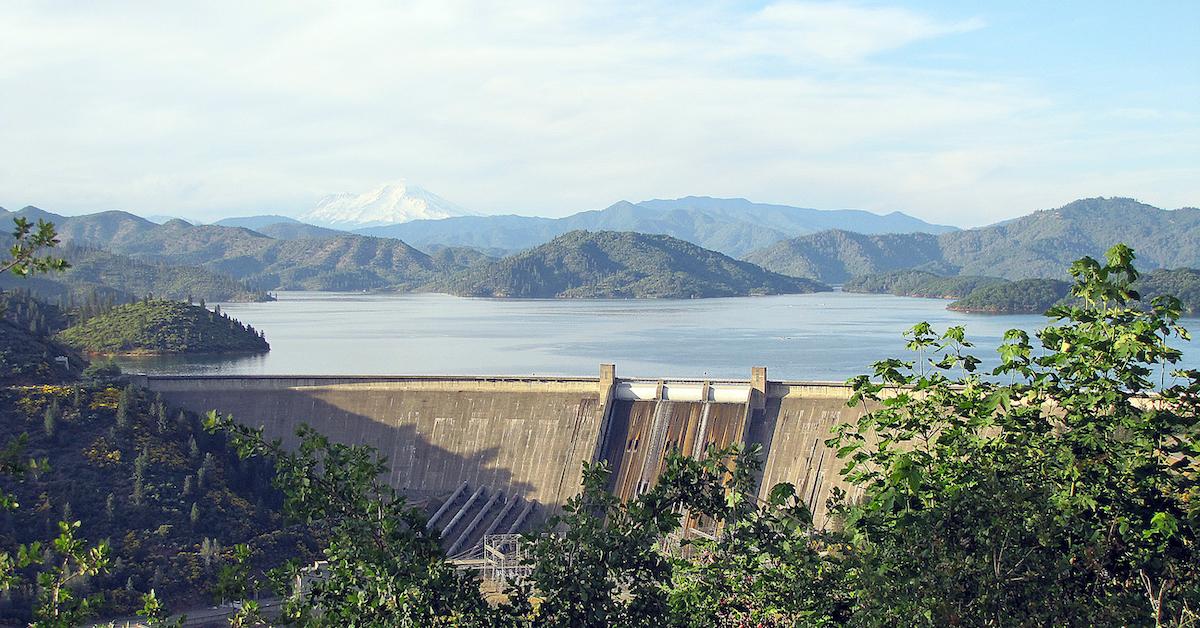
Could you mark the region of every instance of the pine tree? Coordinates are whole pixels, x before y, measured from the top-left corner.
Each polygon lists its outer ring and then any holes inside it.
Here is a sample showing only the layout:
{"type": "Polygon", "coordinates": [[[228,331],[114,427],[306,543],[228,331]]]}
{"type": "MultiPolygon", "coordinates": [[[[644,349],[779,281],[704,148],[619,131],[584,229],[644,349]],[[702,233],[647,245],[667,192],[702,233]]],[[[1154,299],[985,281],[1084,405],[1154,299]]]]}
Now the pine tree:
{"type": "Polygon", "coordinates": [[[189,456],[193,463],[200,461],[201,453],[194,435],[189,436],[189,456]]]}
{"type": "Polygon", "coordinates": [[[200,516],[200,510],[196,502],[192,502],[189,518],[192,526],[197,526],[200,516]]]}
{"type": "Polygon", "coordinates": [[[189,474],[190,475],[185,476],[182,488],[182,495],[185,497],[190,496],[193,490],[193,476],[189,474]]]}
{"type": "Polygon", "coordinates": [[[129,419],[129,408],[124,394],[118,399],[116,410],[116,426],[119,428],[124,429],[128,427],[129,419]]]}
{"type": "Polygon", "coordinates": [[[114,494],[110,492],[107,496],[105,504],[105,512],[108,519],[110,520],[114,519],[116,506],[114,494]]]}
{"type": "Polygon", "coordinates": [[[141,506],[144,499],[144,481],[139,477],[135,477],[133,488],[130,498],[132,503],[137,506],[141,506]]]}
{"type": "Polygon", "coordinates": [[[157,411],[156,415],[157,421],[157,429],[160,434],[165,434],[169,428],[169,420],[165,404],[159,400],[156,407],[157,411]]]}
{"type": "Polygon", "coordinates": [[[44,432],[49,439],[54,440],[57,434],[58,424],[61,413],[57,400],[53,400],[47,408],[44,415],[44,432]]]}

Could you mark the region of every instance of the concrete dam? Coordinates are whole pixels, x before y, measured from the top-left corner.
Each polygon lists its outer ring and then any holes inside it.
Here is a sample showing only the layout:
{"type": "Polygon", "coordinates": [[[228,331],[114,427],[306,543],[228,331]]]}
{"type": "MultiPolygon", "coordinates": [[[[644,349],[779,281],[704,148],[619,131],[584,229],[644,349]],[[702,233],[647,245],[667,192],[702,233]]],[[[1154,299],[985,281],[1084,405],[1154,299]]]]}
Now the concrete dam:
{"type": "Polygon", "coordinates": [[[688,455],[700,455],[709,445],[760,444],[764,459],[759,490],[763,497],[778,482],[791,482],[808,503],[819,527],[826,522],[825,503],[833,487],[841,486],[840,461],[824,443],[836,423],[856,420],[863,410],[845,406],[852,391],[843,384],[768,381],[765,367],[752,369],[750,380],[621,379],[612,365],[601,365],[599,377],[160,376],[138,376],[142,386],[161,394],[168,403],[199,414],[214,410],[293,444],[295,427],[305,422],[339,443],[372,445],[388,458],[390,483],[414,501],[424,504],[452,553],[476,546],[484,535],[520,531],[543,519],[580,490],[582,464],[606,460],[612,471],[609,488],[626,500],[652,487],[662,469],[665,455],[675,448],[688,455]]]}

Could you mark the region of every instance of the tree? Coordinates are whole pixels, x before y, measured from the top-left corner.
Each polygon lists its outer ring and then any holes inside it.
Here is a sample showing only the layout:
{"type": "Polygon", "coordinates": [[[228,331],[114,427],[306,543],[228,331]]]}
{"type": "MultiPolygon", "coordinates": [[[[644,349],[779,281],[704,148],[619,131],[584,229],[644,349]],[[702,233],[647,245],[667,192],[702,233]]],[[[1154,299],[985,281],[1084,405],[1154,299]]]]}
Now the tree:
{"type": "Polygon", "coordinates": [[[387,466],[371,447],[337,444],[304,425],[297,430],[300,444],[294,451],[285,450],[279,441],[267,442],[260,431],[236,424],[228,417],[210,413],[205,420],[206,430],[224,432],[230,445],[243,457],[264,456],[276,464],[275,484],[284,494],[284,512],[291,518],[317,527],[327,539],[324,551],[326,559],[323,578],[314,579],[306,591],[293,590],[293,585],[302,575],[300,566],[291,561],[273,572],[273,582],[284,599],[281,620],[302,623],[310,622],[319,608],[320,625],[443,625],[453,620],[468,625],[490,623],[496,613],[483,599],[475,579],[459,572],[444,559],[437,532],[426,529],[424,513],[412,507],[379,477],[387,466]]]}
{"type": "Polygon", "coordinates": [[[45,435],[51,440],[55,439],[57,432],[58,422],[61,417],[61,412],[57,400],[53,400],[48,406],[44,414],[43,424],[45,435]]]}
{"type": "Polygon", "coordinates": [[[1200,443],[1197,439],[1200,410],[1200,372],[1170,370],[1181,354],[1168,341],[1189,336],[1178,323],[1179,302],[1170,296],[1155,299],[1148,310],[1137,307],[1140,296],[1128,286],[1138,277],[1131,250],[1121,244],[1110,249],[1103,264],[1086,257],[1072,265],[1074,301],[1046,313],[1054,323],[1036,334],[1038,348],[1022,330],[1009,331],[999,351],[1003,363],[988,376],[981,376],[962,327],[938,334],[923,322],[907,333],[916,360],[889,359],[874,364],[874,377],[855,377],[853,403],[868,404],[869,412],[856,424],[842,425],[830,443],[846,462],[843,475],[864,492],[860,503],[842,500],[837,507],[853,542],[859,617],[870,623],[985,625],[1078,623],[1097,625],[1195,625],[1200,604],[1200,443]]]}
{"type": "Polygon", "coordinates": [[[55,247],[59,242],[54,224],[39,219],[35,226],[22,216],[14,219],[14,229],[11,234],[14,242],[9,248],[7,259],[0,258],[0,274],[10,272],[19,276],[27,276],[31,274],[65,270],[70,266],[64,259],[39,254],[42,250],[55,247]]]}

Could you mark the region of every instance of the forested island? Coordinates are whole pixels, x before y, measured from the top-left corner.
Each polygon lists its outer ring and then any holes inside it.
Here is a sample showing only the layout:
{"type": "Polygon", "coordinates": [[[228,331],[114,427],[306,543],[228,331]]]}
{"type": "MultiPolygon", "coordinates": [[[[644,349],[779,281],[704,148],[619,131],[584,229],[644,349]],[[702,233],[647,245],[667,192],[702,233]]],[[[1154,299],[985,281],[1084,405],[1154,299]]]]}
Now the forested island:
{"type": "Polygon", "coordinates": [[[269,346],[262,332],[229,317],[216,308],[210,310],[205,307],[177,301],[147,298],[141,301],[117,306],[103,313],[93,316],[58,333],[56,339],[65,344],[90,354],[142,354],[147,355],[197,353],[253,353],[269,351],[269,346]]]}
{"type": "Polygon", "coordinates": [[[785,276],[669,236],[607,231],[573,231],[528,251],[468,270],[432,287],[462,296],[537,298],[698,298],[817,292],[831,290],[824,284],[812,280],[785,276]]]}
{"type": "Polygon", "coordinates": [[[846,282],[843,286],[843,291],[857,293],[891,294],[897,296],[949,299],[956,299],[964,297],[982,286],[1007,283],[1004,279],[981,276],[943,276],[931,272],[918,270],[901,270],[883,273],[859,276],[846,282]]]}

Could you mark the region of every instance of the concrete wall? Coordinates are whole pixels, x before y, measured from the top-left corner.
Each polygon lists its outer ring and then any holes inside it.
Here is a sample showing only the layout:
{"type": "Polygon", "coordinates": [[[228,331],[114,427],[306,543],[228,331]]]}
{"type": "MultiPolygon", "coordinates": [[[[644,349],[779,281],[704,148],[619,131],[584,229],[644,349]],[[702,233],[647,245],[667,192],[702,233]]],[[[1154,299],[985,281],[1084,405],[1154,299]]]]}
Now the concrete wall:
{"type": "Polygon", "coordinates": [[[305,422],[338,442],[373,445],[388,458],[391,484],[414,497],[443,496],[466,482],[473,486],[485,486],[546,504],[560,503],[578,491],[582,463],[592,459],[601,421],[601,401],[596,380],[559,380],[480,378],[358,378],[256,377],[152,377],[145,378],[145,386],[162,394],[169,403],[199,413],[216,410],[250,426],[263,427],[268,436],[292,442],[295,427],[305,422]]]}
{"type": "Polygon", "coordinates": [[[613,471],[611,488],[625,499],[641,493],[658,478],[665,454],[674,449],[697,456],[709,445],[759,443],[763,450],[762,495],[778,482],[793,482],[815,512],[818,524],[825,523],[825,502],[833,486],[841,486],[840,463],[824,443],[836,423],[857,419],[861,410],[845,407],[850,391],[845,385],[767,381],[765,369],[755,369],[749,381],[653,380],[620,380],[607,364],[598,378],[151,376],[141,382],[173,404],[201,414],[213,409],[288,441],[297,425],[307,423],[339,442],[373,445],[389,458],[390,483],[412,496],[444,499],[464,483],[554,507],[578,492],[583,462],[607,459],[613,471]]]}
{"type": "Polygon", "coordinates": [[[850,408],[845,405],[852,392],[847,385],[771,382],[767,387],[765,409],[752,420],[747,441],[760,444],[765,458],[760,485],[760,496],[764,498],[774,485],[781,482],[793,483],[814,514],[815,522],[819,527],[827,523],[826,502],[833,487],[840,487],[854,497],[857,493],[843,482],[839,472],[843,466],[833,450],[824,444],[836,424],[856,421],[862,413],[861,408],[850,408]]]}

